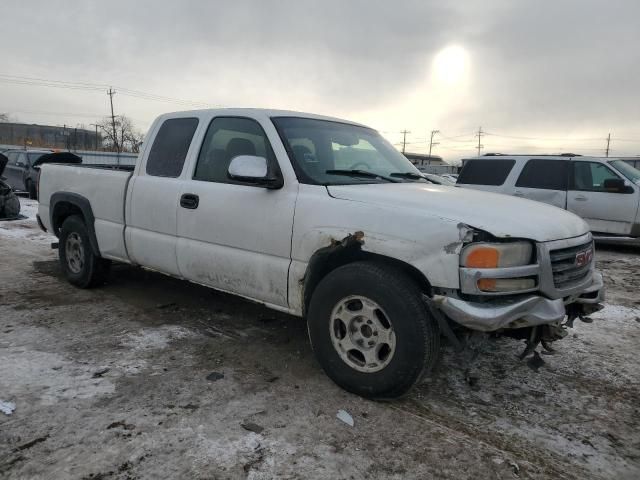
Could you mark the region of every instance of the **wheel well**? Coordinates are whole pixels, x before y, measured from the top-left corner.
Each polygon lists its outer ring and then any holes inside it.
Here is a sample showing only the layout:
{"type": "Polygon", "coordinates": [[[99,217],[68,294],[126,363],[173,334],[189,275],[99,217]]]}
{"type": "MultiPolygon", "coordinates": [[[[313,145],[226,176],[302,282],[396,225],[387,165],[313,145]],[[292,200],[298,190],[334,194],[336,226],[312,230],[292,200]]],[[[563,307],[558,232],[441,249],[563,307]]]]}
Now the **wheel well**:
{"type": "Polygon", "coordinates": [[[65,220],[70,216],[74,215],[78,215],[86,221],[83,214],[82,210],[76,205],[70,202],[64,201],[60,201],[55,204],[54,209],[52,213],[52,228],[55,235],[58,236],[61,227],[65,220]]]}
{"type": "Polygon", "coordinates": [[[312,256],[303,280],[303,315],[306,314],[313,292],[322,279],[332,271],[344,265],[359,261],[373,261],[391,266],[402,271],[416,283],[424,294],[431,296],[431,286],[426,276],[415,267],[403,261],[387,256],[361,250],[361,243],[357,240],[351,240],[351,235],[341,242],[319,250],[312,256]]]}

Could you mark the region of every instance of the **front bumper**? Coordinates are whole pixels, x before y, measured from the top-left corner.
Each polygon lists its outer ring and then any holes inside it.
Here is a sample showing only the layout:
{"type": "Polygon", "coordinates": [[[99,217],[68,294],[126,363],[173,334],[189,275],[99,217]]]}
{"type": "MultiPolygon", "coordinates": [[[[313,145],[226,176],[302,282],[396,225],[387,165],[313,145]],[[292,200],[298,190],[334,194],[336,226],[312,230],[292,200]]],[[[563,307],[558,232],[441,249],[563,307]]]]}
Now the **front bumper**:
{"type": "Polygon", "coordinates": [[[592,277],[592,283],[581,292],[577,294],[563,298],[551,299],[538,295],[522,295],[510,298],[496,297],[484,302],[477,302],[467,301],[451,297],[435,296],[433,300],[438,308],[453,321],[473,330],[488,332],[506,328],[519,328],[554,323],[562,321],[566,314],[566,305],[575,303],[589,305],[590,312],[600,310],[600,304],[604,299],[604,286],[602,276],[599,272],[594,271],[592,277]]]}

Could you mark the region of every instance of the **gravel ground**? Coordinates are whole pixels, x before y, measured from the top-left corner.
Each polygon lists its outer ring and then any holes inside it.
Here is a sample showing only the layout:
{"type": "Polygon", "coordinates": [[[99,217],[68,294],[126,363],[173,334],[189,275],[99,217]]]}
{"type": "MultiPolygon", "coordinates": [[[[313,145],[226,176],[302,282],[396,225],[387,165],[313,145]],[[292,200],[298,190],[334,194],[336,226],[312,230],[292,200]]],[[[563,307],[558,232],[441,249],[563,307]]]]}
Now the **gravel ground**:
{"type": "Polygon", "coordinates": [[[159,478],[233,479],[496,478],[503,479],[546,478],[640,478],[640,372],[637,352],[640,339],[640,248],[608,247],[598,250],[598,264],[605,274],[609,304],[589,325],[578,322],[567,338],[555,345],[557,351],[537,369],[515,358],[524,345],[511,339],[491,339],[468,373],[461,358],[445,348],[439,372],[401,401],[382,403],[368,401],[341,391],[327,379],[312,356],[303,322],[245,301],[140,269],[116,265],[108,284],[96,290],[77,290],[63,280],[49,238],[34,223],[35,203],[22,199],[26,220],[0,223],[0,402],[13,402],[16,407],[11,415],[0,413],[0,478],[142,479],[159,478]],[[353,428],[335,417],[341,408],[354,418],[353,428]]]}

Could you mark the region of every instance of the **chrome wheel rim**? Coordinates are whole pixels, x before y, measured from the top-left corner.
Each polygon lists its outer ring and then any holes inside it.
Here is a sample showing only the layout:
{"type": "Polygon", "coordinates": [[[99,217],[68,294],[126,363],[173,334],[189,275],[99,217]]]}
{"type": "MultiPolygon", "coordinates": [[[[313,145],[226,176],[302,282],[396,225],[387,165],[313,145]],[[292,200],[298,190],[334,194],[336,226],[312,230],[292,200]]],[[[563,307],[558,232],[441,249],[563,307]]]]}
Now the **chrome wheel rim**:
{"type": "Polygon", "coordinates": [[[352,368],[360,372],[371,373],[384,369],[392,360],[396,346],[396,337],[389,317],[377,303],[363,296],[353,295],[341,299],[332,310],[329,325],[330,335],[334,348],[342,360],[352,368]]]}
{"type": "Polygon", "coordinates": [[[73,232],[67,238],[65,245],[65,251],[68,268],[73,273],[77,274],[82,271],[84,264],[84,249],[80,237],[77,233],[73,232]]]}

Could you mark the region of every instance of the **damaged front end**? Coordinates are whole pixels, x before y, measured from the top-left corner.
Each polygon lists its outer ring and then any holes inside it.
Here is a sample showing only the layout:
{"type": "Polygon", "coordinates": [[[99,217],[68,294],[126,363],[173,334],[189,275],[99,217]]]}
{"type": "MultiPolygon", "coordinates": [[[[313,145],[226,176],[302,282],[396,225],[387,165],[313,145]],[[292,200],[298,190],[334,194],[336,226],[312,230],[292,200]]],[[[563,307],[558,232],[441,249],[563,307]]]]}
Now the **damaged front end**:
{"type": "MultiPolygon", "coordinates": [[[[551,343],[566,336],[566,328],[572,327],[576,317],[590,323],[589,315],[603,308],[604,290],[602,275],[595,270],[593,241],[590,232],[579,237],[557,241],[532,243],[525,240],[507,240],[500,243],[474,240],[462,249],[461,258],[459,291],[438,292],[428,300],[431,311],[436,311],[459,326],[472,331],[493,332],[527,340],[527,346],[521,358],[533,353],[539,344],[551,351],[551,343]],[[500,265],[497,260],[502,252],[506,252],[506,260],[500,265]]],[[[445,335],[453,334],[453,330],[449,328],[445,335]]]]}

